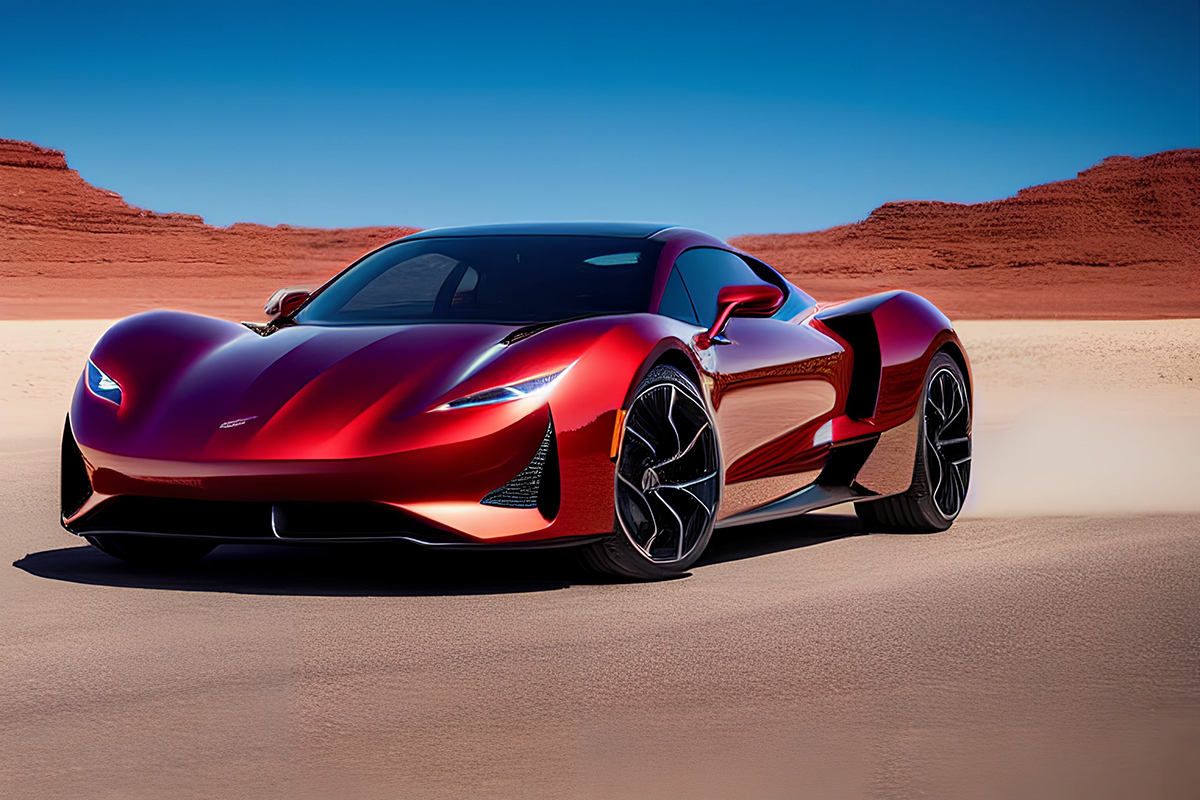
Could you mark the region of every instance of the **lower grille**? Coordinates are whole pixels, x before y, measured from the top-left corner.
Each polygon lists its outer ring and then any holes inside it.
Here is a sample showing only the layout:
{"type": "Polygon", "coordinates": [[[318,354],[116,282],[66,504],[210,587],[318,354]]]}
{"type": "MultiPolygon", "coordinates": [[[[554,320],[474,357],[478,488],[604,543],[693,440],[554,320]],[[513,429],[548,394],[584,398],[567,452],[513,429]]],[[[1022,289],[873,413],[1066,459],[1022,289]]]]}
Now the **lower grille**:
{"type": "Polygon", "coordinates": [[[559,492],[559,470],[556,437],[552,418],[541,443],[528,465],[510,481],[486,495],[480,502],[484,505],[512,508],[537,508],[546,519],[552,519],[558,512],[560,503],[559,492]]]}
{"type": "Polygon", "coordinates": [[[73,532],[80,533],[99,531],[175,534],[189,536],[214,536],[236,538],[271,538],[271,503],[209,501],[133,496],[121,496],[111,500],[71,525],[73,532]]]}
{"type": "Polygon", "coordinates": [[[396,536],[413,536],[427,542],[444,543],[463,542],[460,537],[423,524],[399,509],[376,503],[299,502],[282,503],[218,501],[130,496],[121,496],[113,499],[70,526],[74,533],[112,532],[149,533],[242,540],[368,538],[386,538],[396,536]]]}

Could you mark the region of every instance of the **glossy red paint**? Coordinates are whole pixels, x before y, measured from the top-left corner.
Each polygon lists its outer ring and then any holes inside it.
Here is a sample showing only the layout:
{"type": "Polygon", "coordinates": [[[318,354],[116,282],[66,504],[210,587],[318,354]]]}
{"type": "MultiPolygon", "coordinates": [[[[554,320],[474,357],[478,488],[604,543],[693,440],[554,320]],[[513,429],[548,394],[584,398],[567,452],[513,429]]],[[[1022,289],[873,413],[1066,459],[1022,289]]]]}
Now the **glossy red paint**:
{"type": "MultiPolygon", "coordinates": [[[[834,428],[835,439],[840,441],[881,432],[895,427],[913,418],[919,401],[925,372],[935,352],[947,347],[961,359],[961,365],[967,377],[969,392],[974,390],[965,351],[948,318],[924,298],[908,292],[894,291],[839,304],[825,304],[818,307],[821,315],[833,312],[868,313],[875,325],[880,350],[881,372],[875,412],[869,419],[839,419],[834,428]]],[[[850,345],[818,318],[812,323],[852,352],[850,345]]]]}
{"type": "MultiPolygon", "coordinates": [[[[244,500],[321,500],[384,502],[425,515],[448,510],[447,503],[469,504],[480,524],[470,521],[461,532],[477,538],[593,533],[611,525],[611,466],[609,450],[614,420],[627,388],[620,375],[631,376],[650,349],[682,323],[648,314],[586,319],[553,328],[505,347],[498,344],[513,326],[467,325],[366,326],[350,328],[287,327],[265,338],[237,325],[171,312],[154,312],[121,322],[98,343],[92,360],[127,389],[120,408],[93,396],[80,381],[72,406],[72,425],[81,451],[94,468],[93,485],[97,494],[244,500]],[[514,516],[478,502],[529,464],[553,412],[563,496],[581,500],[565,503],[554,521],[516,519],[514,528],[499,530],[484,519],[514,516]],[[466,408],[440,408],[452,399],[567,368],[571,368],[548,396],[466,408]],[[208,331],[211,348],[196,347],[195,329],[208,331]],[[170,481],[174,477],[189,477],[187,485],[170,481]]],[[[453,520],[462,525],[461,509],[451,509],[453,520]]]]}
{"type": "MultiPolygon", "coordinates": [[[[654,365],[665,359],[694,371],[716,424],[727,484],[744,484],[747,508],[777,499],[780,477],[820,471],[835,447],[896,428],[914,418],[928,361],[943,346],[962,351],[948,320],[924,299],[900,291],[830,307],[803,303],[791,317],[776,313],[784,294],[775,285],[721,295],[727,313],[748,304],[753,315],[732,314],[722,328],[729,345],[703,340],[703,328],[656,314],[675,257],[693,246],[732,248],[705,234],[672,227],[653,235],[664,243],[647,312],[579,319],[506,343],[516,326],[478,323],[352,326],[286,325],[264,336],[231,322],[165,310],[141,314],[117,323],[97,344],[90,359],[123,388],[120,406],[95,396],[81,377],[69,417],[94,493],[80,509],[64,509],[64,524],[71,530],[112,500],[124,496],[275,503],[324,501],[384,504],[470,542],[515,543],[612,532],[615,429],[634,387],[654,365]],[[846,415],[855,359],[852,344],[816,315],[840,311],[869,315],[878,334],[880,369],[874,414],[855,420],[846,415]],[[549,519],[537,509],[494,507],[480,501],[529,465],[552,423],[561,503],[549,519]],[[450,400],[567,370],[546,394],[490,405],[447,409],[450,400]]],[[[776,275],[789,293],[808,298],[776,275]]]]}
{"type": "Polygon", "coordinates": [[[749,285],[745,286],[728,286],[721,289],[718,295],[718,312],[715,320],[708,330],[693,338],[697,348],[703,350],[713,346],[715,339],[722,334],[729,319],[733,316],[770,316],[782,306],[784,299],[783,291],[775,285],[749,285]]]}

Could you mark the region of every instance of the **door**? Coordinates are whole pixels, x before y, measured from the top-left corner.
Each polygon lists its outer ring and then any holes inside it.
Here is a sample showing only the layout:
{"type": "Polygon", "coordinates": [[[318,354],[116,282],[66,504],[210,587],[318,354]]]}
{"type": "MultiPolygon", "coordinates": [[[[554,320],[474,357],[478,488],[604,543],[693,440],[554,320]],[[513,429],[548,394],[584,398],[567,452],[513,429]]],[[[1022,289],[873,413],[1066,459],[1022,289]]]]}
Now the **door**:
{"type": "MultiPolygon", "coordinates": [[[[760,318],[744,317],[730,319],[724,331],[727,342],[700,351],[701,363],[714,379],[712,395],[727,482],[718,518],[754,508],[791,493],[811,483],[820,472],[828,452],[827,438],[821,428],[832,416],[837,403],[837,380],[845,353],[837,342],[805,325],[774,317],[760,318]]],[[[725,286],[766,283],[741,256],[715,248],[695,248],[682,253],[674,263],[690,297],[700,326],[709,327],[717,315],[717,293],[725,286]]]]}

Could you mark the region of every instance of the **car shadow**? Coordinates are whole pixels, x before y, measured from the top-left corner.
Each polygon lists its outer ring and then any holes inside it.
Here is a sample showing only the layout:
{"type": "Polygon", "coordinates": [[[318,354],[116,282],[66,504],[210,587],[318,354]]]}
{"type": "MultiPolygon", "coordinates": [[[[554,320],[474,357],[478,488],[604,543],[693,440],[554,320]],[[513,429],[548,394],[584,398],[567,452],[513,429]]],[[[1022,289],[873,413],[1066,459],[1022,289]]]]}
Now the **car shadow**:
{"type": "MultiPolygon", "coordinates": [[[[431,552],[409,544],[377,544],[287,547],[264,545],[221,546],[196,564],[172,568],[136,566],[114,559],[87,545],[40,551],[15,561],[13,566],[37,577],[72,583],[127,588],[288,596],[342,596],[346,597],[480,595],[554,591],[577,585],[596,585],[622,582],[592,574],[582,567],[570,550],[468,552],[431,552]]],[[[824,514],[716,531],[706,553],[695,569],[818,544],[864,533],[856,518],[824,514]]]]}
{"type": "Polygon", "coordinates": [[[751,558],[825,543],[849,537],[866,535],[867,531],[854,514],[817,513],[801,515],[785,519],[717,530],[704,554],[693,569],[708,565],[751,558]]]}

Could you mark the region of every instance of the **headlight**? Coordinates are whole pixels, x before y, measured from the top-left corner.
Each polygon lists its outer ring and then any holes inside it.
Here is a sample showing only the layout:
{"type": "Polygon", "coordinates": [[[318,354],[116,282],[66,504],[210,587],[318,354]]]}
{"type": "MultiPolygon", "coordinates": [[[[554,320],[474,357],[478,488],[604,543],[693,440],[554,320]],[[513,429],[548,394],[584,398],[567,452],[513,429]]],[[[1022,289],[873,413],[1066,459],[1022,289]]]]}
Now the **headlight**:
{"type": "Polygon", "coordinates": [[[87,384],[90,391],[96,396],[109,401],[117,405],[121,404],[122,394],[120,386],[110,377],[102,371],[89,359],[87,366],[87,384]]]}
{"type": "Polygon", "coordinates": [[[479,392],[457,399],[439,407],[437,410],[443,410],[501,403],[546,393],[570,370],[570,366],[560,371],[518,383],[479,392]]]}

